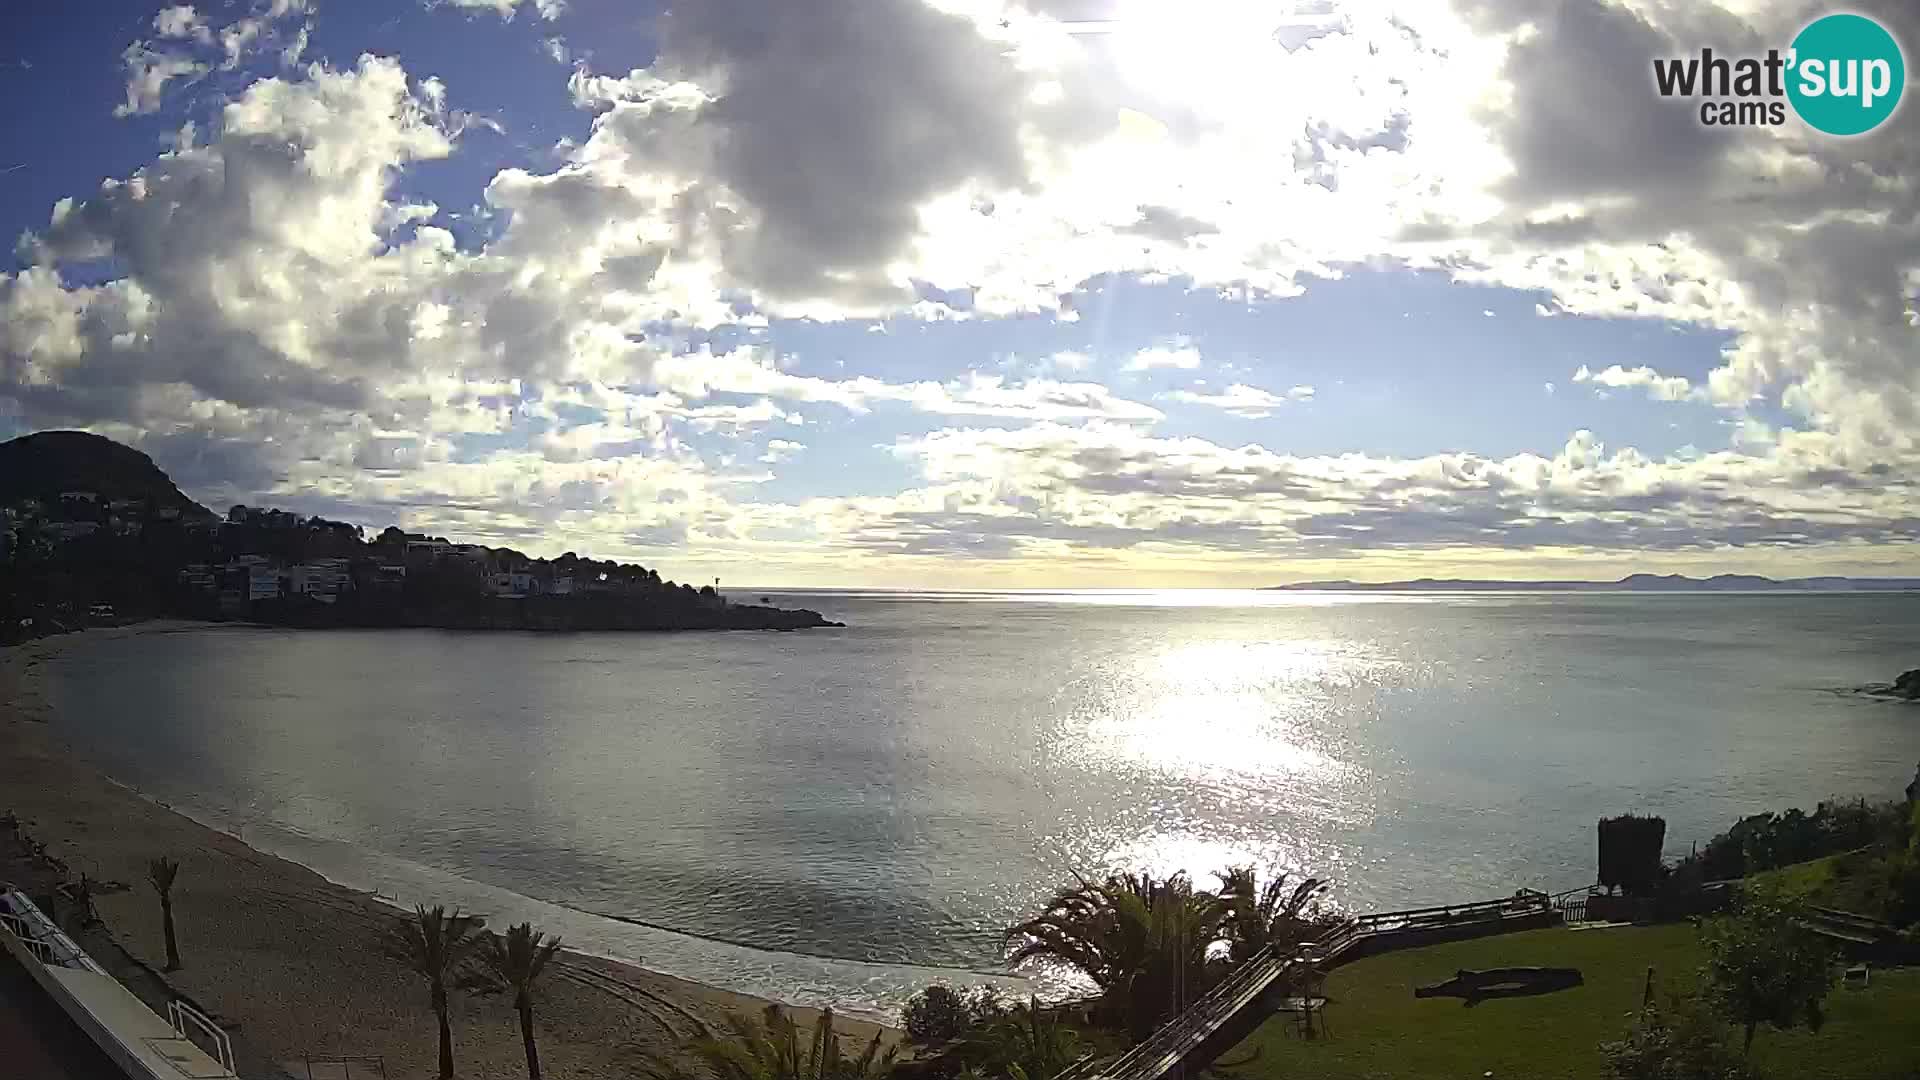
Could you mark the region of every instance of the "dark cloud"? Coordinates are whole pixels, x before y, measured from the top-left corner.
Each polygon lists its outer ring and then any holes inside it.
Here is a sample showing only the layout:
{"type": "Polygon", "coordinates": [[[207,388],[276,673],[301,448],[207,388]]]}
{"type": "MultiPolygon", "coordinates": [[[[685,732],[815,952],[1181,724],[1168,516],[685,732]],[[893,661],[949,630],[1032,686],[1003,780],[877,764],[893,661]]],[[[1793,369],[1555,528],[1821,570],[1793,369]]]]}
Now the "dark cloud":
{"type": "Polygon", "coordinates": [[[778,298],[836,297],[864,301],[893,294],[896,287],[881,272],[918,231],[917,208],[929,198],[972,181],[1018,188],[1030,175],[1019,132],[1031,113],[1028,80],[1012,63],[1003,46],[982,36],[970,21],[916,3],[850,4],[840,0],[705,0],[678,8],[661,20],[662,56],[657,68],[683,72],[718,94],[700,119],[715,128],[713,178],[747,202],[750,216],[727,254],[727,264],[739,277],[778,298]]]}

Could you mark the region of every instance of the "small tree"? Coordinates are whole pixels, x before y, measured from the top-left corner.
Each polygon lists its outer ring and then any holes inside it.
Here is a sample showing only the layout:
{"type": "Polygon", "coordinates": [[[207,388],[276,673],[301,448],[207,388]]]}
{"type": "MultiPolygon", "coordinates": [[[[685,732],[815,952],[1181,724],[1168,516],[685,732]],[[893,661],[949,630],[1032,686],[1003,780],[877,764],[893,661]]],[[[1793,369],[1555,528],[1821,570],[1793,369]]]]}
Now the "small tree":
{"type": "Polygon", "coordinates": [[[519,1017],[530,1080],[542,1080],[532,1021],[532,986],[561,946],[559,937],[544,941],[541,933],[532,931],[529,923],[511,926],[506,936],[488,935],[488,946],[482,956],[502,985],[514,994],[514,1005],[519,1017]]]}
{"type": "Polygon", "coordinates": [[[1649,1001],[1624,1040],[1600,1044],[1605,1059],[1611,1080],[1750,1080],[1752,1074],[1727,1045],[1719,1019],[1696,998],[1674,996],[1663,1006],[1649,1001]]]}
{"type": "Polygon", "coordinates": [[[1785,1031],[1802,1025],[1816,1031],[1824,1024],[1823,1002],[1834,980],[1826,944],[1794,921],[1789,910],[1767,898],[1748,898],[1737,914],[1704,923],[1701,936],[1709,957],[1703,972],[1708,999],[1724,1017],[1744,1030],[1742,1053],[1749,1051],[1758,1025],[1764,1023],[1785,1031]]]}
{"type": "Polygon", "coordinates": [[[166,961],[165,970],[170,972],[178,969],[181,965],[178,950],[171,898],[171,890],[175,882],[180,864],[165,856],[150,861],[148,868],[148,879],[158,894],[162,913],[166,961]]]}
{"type": "Polygon", "coordinates": [[[430,909],[418,905],[415,918],[402,920],[389,948],[390,953],[429,981],[432,1007],[438,1023],[439,1079],[450,1080],[453,1075],[452,1045],[448,1009],[448,987],[451,983],[463,989],[479,986],[469,965],[482,939],[479,933],[485,922],[480,917],[460,914],[457,909],[450,915],[441,905],[430,909]]]}

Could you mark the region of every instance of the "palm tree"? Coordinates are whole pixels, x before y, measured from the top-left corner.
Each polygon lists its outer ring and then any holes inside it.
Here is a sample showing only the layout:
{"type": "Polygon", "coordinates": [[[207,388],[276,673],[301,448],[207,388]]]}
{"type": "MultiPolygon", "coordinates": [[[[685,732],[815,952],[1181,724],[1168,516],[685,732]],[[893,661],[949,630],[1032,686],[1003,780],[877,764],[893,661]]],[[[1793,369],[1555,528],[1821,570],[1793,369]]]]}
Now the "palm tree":
{"type": "Polygon", "coordinates": [[[1217,874],[1223,884],[1219,896],[1227,908],[1225,935],[1229,945],[1229,962],[1238,965],[1267,947],[1288,948],[1317,936],[1326,927],[1327,919],[1318,905],[1329,885],[1322,879],[1308,877],[1293,883],[1287,873],[1280,873],[1261,887],[1254,867],[1231,867],[1217,874]]]}
{"type": "Polygon", "coordinates": [[[166,961],[164,971],[176,971],[181,965],[178,949],[171,899],[171,890],[175,882],[180,864],[165,856],[149,861],[148,879],[158,894],[162,911],[166,961]]]}
{"type": "Polygon", "coordinates": [[[430,909],[417,905],[415,918],[402,920],[390,947],[391,953],[430,982],[431,1004],[438,1022],[439,1079],[450,1080],[453,1075],[452,1043],[448,1014],[448,981],[461,988],[472,988],[475,983],[470,963],[483,938],[479,935],[485,923],[481,917],[461,914],[457,908],[450,914],[440,905],[430,909]]]}
{"type": "Polygon", "coordinates": [[[896,1050],[881,1053],[882,1034],[877,1031],[860,1056],[849,1058],[842,1051],[831,1008],[823,1009],[804,1040],[799,1025],[778,1005],[768,1005],[759,1020],[736,1014],[729,1016],[732,1038],[713,1036],[694,1039],[685,1048],[699,1066],[692,1071],[676,1060],[657,1061],[649,1073],[658,1080],[877,1080],[891,1070],[896,1050]]]}
{"type": "Polygon", "coordinates": [[[560,948],[559,937],[543,941],[543,935],[532,930],[529,923],[511,926],[504,937],[493,933],[487,936],[487,948],[482,955],[485,962],[502,984],[514,994],[514,1005],[518,1013],[527,1061],[529,1080],[540,1080],[541,1074],[532,1021],[532,986],[560,948]]]}
{"type": "Polygon", "coordinates": [[[1183,872],[1158,881],[1144,874],[1114,874],[1098,884],[1076,877],[1077,884],[1061,888],[1040,915],[1012,927],[1006,932],[1010,965],[1036,959],[1060,962],[1085,974],[1102,992],[1097,1013],[1108,1023],[1121,1023],[1135,1037],[1145,1037],[1163,1020],[1178,1013],[1204,992],[1216,973],[1209,969],[1208,951],[1222,933],[1227,908],[1216,894],[1196,890],[1183,872]]]}

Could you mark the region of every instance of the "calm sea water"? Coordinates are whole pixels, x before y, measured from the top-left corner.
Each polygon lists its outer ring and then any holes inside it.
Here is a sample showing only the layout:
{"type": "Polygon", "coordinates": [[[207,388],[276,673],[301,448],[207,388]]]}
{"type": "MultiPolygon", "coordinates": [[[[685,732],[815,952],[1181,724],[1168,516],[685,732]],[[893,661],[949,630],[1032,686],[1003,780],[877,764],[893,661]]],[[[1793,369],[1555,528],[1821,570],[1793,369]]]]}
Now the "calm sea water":
{"type": "Polygon", "coordinates": [[[752,992],[876,1011],[947,969],[992,970],[1001,927],[1026,913],[1074,867],[1209,871],[1247,861],[1331,877],[1339,903],[1360,909],[1485,898],[1523,885],[1558,890],[1592,880],[1594,819],[1628,809],[1665,815],[1674,853],[1751,812],[1843,794],[1895,795],[1920,760],[1920,710],[1834,693],[1920,664],[1920,598],[1908,596],[1384,596],[1233,594],[954,596],[784,594],[850,626],[795,634],[583,635],[225,630],[82,642],[51,677],[61,720],[123,781],[342,880],[404,900],[451,901],[560,928],[573,943],[752,992]]]}

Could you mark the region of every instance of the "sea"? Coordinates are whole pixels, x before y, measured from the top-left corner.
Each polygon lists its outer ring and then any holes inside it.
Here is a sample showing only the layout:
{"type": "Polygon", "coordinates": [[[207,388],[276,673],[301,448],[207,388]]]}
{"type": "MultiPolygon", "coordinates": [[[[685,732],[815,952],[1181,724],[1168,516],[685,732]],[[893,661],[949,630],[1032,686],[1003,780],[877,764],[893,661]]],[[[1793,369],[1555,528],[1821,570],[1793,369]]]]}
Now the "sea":
{"type": "Polygon", "coordinates": [[[1666,818],[1668,854],[1679,856],[1744,815],[1842,796],[1897,797],[1920,761],[1920,709],[1847,693],[1920,664],[1920,596],[1897,594],[1417,594],[1247,592],[763,593],[848,625],[793,633],[550,633],[224,629],[80,640],[47,676],[59,723],[117,780],[248,842],[400,904],[446,903],[561,933],[570,945],[738,991],[881,1017],[929,982],[996,982],[1018,995],[1059,986],[1003,974],[1001,932],[1073,877],[1119,869],[1188,874],[1204,885],[1230,864],[1327,879],[1338,907],[1371,911],[1576,888],[1595,879],[1595,820],[1630,810],[1666,818]]]}

